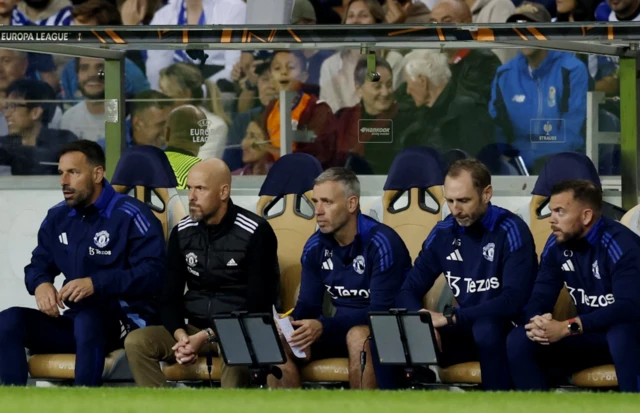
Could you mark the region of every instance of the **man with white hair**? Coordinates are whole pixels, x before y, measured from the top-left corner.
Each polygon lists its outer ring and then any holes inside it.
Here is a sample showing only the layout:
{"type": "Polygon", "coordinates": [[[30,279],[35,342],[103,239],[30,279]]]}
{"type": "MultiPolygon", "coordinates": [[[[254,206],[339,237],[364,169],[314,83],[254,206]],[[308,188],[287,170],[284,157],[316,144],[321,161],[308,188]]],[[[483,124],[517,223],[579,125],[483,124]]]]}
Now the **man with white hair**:
{"type": "Polygon", "coordinates": [[[413,99],[417,108],[426,108],[424,116],[420,116],[402,132],[399,141],[403,147],[418,145],[430,146],[442,152],[459,148],[474,158],[484,146],[492,143],[493,127],[485,105],[479,96],[460,87],[453,81],[447,55],[436,51],[426,50],[418,50],[410,53],[405,57],[403,74],[407,85],[407,92],[413,99]]]}

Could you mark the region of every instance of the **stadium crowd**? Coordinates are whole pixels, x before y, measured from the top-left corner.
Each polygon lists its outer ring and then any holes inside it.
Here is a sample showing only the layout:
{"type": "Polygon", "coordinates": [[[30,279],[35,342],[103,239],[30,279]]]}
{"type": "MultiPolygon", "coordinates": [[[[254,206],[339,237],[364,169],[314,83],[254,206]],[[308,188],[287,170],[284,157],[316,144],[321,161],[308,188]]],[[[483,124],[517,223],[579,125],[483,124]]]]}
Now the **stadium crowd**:
{"type": "MultiPolygon", "coordinates": [[[[223,159],[235,175],[264,175],[280,154],[279,91],[295,92],[291,116],[294,129],[312,136],[294,143],[294,150],[315,155],[325,167],[351,165],[359,174],[386,174],[395,155],[403,148],[418,144],[431,146],[445,153],[460,150],[483,161],[494,174],[538,173],[548,155],[562,151],[585,152],[587,91],[603,92],[607,98],[597,108],[600,131],[620,131],[618,63],[615,58],[533,49],[447,49],[442,53],[429,50],[383,50],[376,52],[377,82],[369,80],[366,59],[356,50],[247,51],[233,50],[206,50],[206,61],[180,50],[126,51],[125,82],[127,101],[127,145],[152,145],[165,149],[175,162],[193,163],[211,158],[223,159]],[[195,104],[206,114],[206,138],[198,148],[179,138],[168,144],[164,135],[168,111],[182,104],[195,104]],[[522,156],[523,165],[519,170],[496,163],[497,158],[513,159],[522,156]]],[[[100,59],[76,58],[0,49],[0,96],[5,100],[0,115],[0,164],[5,174],[24,175],[56,174],[55,155],[63,144],[80,138],[105,143],[104,64],[100,59]]],[[[379,0],[296,0],[292,18],[294,24],[460,23],[634,21],[640,19],[640,1],[550,0],[531,2],[504,0],[379,0]]],[[[115,2],[107,0],[3,0],[0,4],[0,20],[7,25],[243,25],[247,8],[244,0],[127,0],[115,2]]],[[[601,174],[617,174],[619,151],[614,147],[600,157],[601,174]]]]}

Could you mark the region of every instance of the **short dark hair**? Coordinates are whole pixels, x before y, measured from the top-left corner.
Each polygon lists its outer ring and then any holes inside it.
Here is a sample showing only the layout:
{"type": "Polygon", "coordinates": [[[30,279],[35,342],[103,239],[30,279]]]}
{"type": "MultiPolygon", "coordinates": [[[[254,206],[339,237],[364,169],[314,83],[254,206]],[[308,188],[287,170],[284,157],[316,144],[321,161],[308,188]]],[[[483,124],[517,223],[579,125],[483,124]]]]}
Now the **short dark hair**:
{"type": "Polygon", "coordinates": [[[551,196],[567,192],[572,192],[574,200],[578,201],[587,205],[593,209],[595,213],[600,213],[602,209],[603,198],[602,189],[592,182],[588,180],[580,179],[575,179],[573,180],[565,180],[558,183],[552,187],[551,196]]]}
{"type": "Polygon", "coordinates": [[[459,176],[461,172],[465,171],[470,173],[472,180],[473,186],[479,193],[491,184],[491,175],[487,167],[481,162],[475,159],[463,159],[454,161],[450,164],[445,175],[454,178],[459,176]]]}
{"type": "Polygon", "coordinates": [[[42,114],[40,120],[45,125],[50,123],[54,116],[56,109],[56,103],[52,102],[58,99],[54,90],[48,83],[42,81],[30,79],[20,79],[11,83],[8,87],[5,92],[7,96],[12,94],[27,101],[26,102],[27,108],[31,109],[39,106],[42,110],[42,114]]]}
{"type": "MultiPolygon", "coordinates": [[[[366,56],[359,59],[354,72],[354,78],[356,86],[362,86],[367,79],[368,67],[367,60],[366,56]]],[[[393,70],[387,60],[375,55],[376,67],[376,72],[380,68],[384,68],[388,70],[393,75],[393,70]]]]}
{"type": "Polygon", "coordinates": [[[131,115],[135,115],[149,108],[156,107],[163,109],[173,106],[173,102],[167,95],[155,90],[145,90],[135,95],[131,104],[131,115]]]}
{"type": "Polygon", "coordinates": [[[83,21],[87,19],[95,19],[98,26],[102,26],[121,25],[122,23],[121,16],[116,5],[111,2],[103,0],[88,0],[75,6],[74,6],[71,12],[73,18],[79,19],[83,21]]]}
{"type": "Polygon", "coordinates": [[[97,142],[86,140],[77,140],[69,143],[62,147],[58,153],[58,160],[64,155],[73,152],[80,152],[85,155],[89,164],[94,167],[100,166],[105,168],[105,154],[101,146],[97,142]]]}

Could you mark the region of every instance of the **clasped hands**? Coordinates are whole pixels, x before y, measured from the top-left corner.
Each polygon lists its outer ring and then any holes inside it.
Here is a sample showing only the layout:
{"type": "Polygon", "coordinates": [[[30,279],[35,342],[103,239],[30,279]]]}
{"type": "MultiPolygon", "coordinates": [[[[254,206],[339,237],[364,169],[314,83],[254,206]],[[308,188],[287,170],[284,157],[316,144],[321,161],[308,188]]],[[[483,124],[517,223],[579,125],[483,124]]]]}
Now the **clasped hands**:
{"type": "Polygon", "coordinates": [[[535,316],[531,318],[529,323],[525,325],[526,336],[532,341],[539,343],[543,345],[548,345],[559,341],[563,338],[570,335],[568,327],[568,321],[560,321],[554,320],[551,314],[547,312],[547,314],[535,316]]]}
{"type": "Polygon", "coordinates": [[[189,336],[185,333],[176,343],[172,348],[177,362],[182,365],[189,365],[194,363],[198,358],[200,350],[207,340],[208,336],[205,331],[200,331],[197,333],[189,336]]]}

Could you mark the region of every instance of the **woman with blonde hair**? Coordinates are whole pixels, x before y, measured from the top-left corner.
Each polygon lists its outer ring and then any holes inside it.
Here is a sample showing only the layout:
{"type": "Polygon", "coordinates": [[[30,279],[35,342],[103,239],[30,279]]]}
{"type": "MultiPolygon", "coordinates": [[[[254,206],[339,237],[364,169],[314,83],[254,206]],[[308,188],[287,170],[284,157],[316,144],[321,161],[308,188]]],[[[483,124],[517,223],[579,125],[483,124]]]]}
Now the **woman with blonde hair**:
{"type": "Polygon", "coordinates": [[[207,123],[199,131],[206,131],[204,136],[194,136],[194,139],[206,140],[199,150],[198,157],[204,160],[211,158],[221,158],[226,145],[228,129],[232,119],[224,112],[220,91],[216,84],[203,78],[201,71],[194,64],[179,62],[165,68],[160,71],[159,87],[161,92],[172,98],[177,106],[188,104],[197,106],[204,111],[207,117],[207,123]]]}
{"type": "MultiPolygon", "coordinates": [[[[354,77],[355,68],[361,55],[359,50],[346,50],[337,52],[323,62],[320,71],[320,94],[319,98],[329,104],[334,113],[342,108],[356,106],[359,102],[354,77]]],[[[374,24],[403,22],[406,18],[406,8],[412,4],[410,3],[402,7],[395,2],[391,2],[386,12],[377,0],[350,0],[344,12],[342,24],[374,24]]],[[[401,73],[400,66],[403,56],[395,50],[382,50],[377,53],[390,64],[394,73],[401,73]]],[[[394,76],[393,84],[395,89],[400,81],[399,76],[394,76]]]]}

